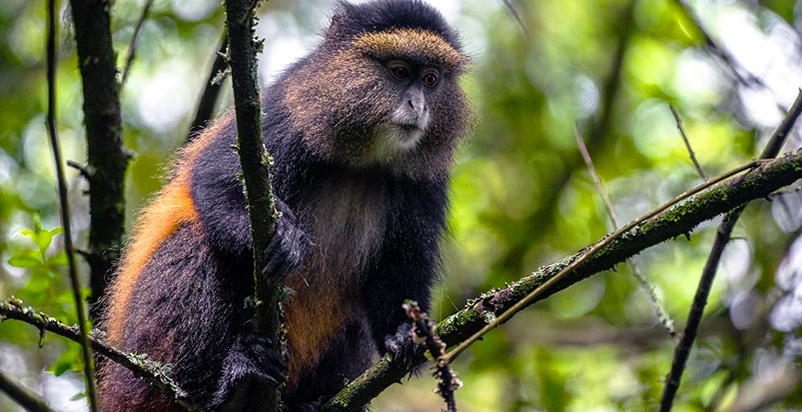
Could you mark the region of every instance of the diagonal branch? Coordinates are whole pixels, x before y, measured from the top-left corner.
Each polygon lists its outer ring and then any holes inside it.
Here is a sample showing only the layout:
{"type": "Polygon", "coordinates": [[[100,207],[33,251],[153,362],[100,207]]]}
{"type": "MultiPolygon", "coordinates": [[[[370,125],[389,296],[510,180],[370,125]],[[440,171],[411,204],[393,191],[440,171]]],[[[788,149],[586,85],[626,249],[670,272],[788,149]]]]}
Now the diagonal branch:
{"type": "Polygon", "coordinates": [[[7,394],[21,406],[30,412],[55,412],[55,410],[50,407],[47,402],[38,395],[7,376],[0,371],[0,390],[7,394]]]}
{"type": "Polygon", "coordinates": [[[673,105],[669,104],[670,111],[671,111],[678,129],[691,159],[696,168],[698,173],[703,180],[706,181],[708,180],[704,172],[702,167],[698,161],[696,157],[689,140],[687,136],[680,117],[673,105]]]}
{"type": "Polygon", "coordinates": [[[154,0],[147,0],[146,4],[145,4],[135,27],[129,47],[124,68],[123,71],[121,83],[121,88],[125,85],[138,46],[138,42],[141,30],[153,4],[154,0]]]}
{"type": "MultiPolygon", "coordinates": [[[[749,201],[764,198],[773,192],[802,178],[802,151],[798,150],[774,160],[762,163],[757,167],[738,177],[718,184],[632,228],[596,252],[569,274],[536,298],[531,303],[539,301],[597,273],[607,270],[652,246],[688,233],[701,223],[738,207],[749,201]]],[[[488,291],[469,303],[466,307],[438,324],[436,334],[448,345],[455,345],[477,332],[586,253],[581,251],[554,264],[543,267],[505,288],[488,291]]],[[[344,388],[340,393],[324,405],[323,412],[356,411],[388,387],[402,379],[410,371],[403,366],[392,362],[388,357],[384,357],[371,368],[344,388]]]]}
{"type": "MultiPolygon", "coordinates": [[[[705,264],[689,314],[685,332],[675,350],[675,354],[671,369],[666,380],[666,385],[663,392],[660,409],[661,412],[670,412],[674,398],[679,388],[683,373],[699,328],[720,260],[724,250],[730,239],[731,234],[746,205],[745,204],[726,214],[723,222],[718,228],[712,249],[705,264]]],[[[785,142],[802,110],[802,89],[796,100],[781,124],[775,132],[761,155],[761,159],[769,159],[777,156],[785,142]]]]}
{"type": "MultiPolygon", "coordinates": [[[[161,389],[186,409],[191,412],[199,412],[203,410],[192,403],[188,394],[184,391],[168,376],[170,368],[155,361],[150,360],[144,355],[135,355],[122,352],[104,343],[95,337],[90,335],[88,339],[94,351],[132,371],[134,375],[161,389]]],[[[24,306],[23,302],[13,297],[0,302],[0,320],[13,319],[30,324],[38,328],[43,335],[46,330],[66,338],[80,343],[81,337],[79,333],[74,327],[70,327],[51,317],[33,308],[24,306]]]]}
{"type": "Polygon", "coordinates": [[[738,62],[736,58],[713,38],[703,23],[684,0],[674,0],[677,4],[682,12],[700,31],[705,41],[705,45],[713,56],[717,57],[722,62],[726,65],[739,83],[746,85],[756,85],[762,87],[766,86],[764,82],[758,77],[752,74],[738,62]]]}
{"type": "Polygon", "coordinates": [[[207,124],[211,120],[223,81],[222,75],[227,68],[228,64],[227,60],[228,38],[228,31],[225,31],[222,37],[220,46],[215,54],[215,58],[197,108],[196,114],[191,124],[187,138],[187,142],[191,141],[207,124]]]}

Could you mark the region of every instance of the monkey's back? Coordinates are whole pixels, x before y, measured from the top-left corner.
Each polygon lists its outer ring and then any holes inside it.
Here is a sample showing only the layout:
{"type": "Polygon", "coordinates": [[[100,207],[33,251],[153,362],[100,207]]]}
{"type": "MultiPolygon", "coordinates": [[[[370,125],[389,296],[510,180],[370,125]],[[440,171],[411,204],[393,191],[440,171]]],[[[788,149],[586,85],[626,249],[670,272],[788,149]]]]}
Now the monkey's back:
{"type": "MultiPolygon", "coordinates": [[[[234,304],[246,290],[237,286],[237,274],[247,271],[249,262],[215,250],[210,244],[192,194],[192,171],[199,157],[230,121],[225,116],[177,154],[170,181],[142,211],[133,230],[130,243],[126,245],[122,259],[103,303],[105,310],[100,323],[107,333],[107,342],[122,351],[134,353],[172,366],[171,374],[197,403],[206,404],[212,396],[205,389],[215,386],[223,356],[218,349],[229,343],[232,331],[229,319],[244,312],[234,304]],[[228,280],[220,273],[233,274],[228,280]]],[[[109,360],[100,365],[100,384],[101,404],[103,411],[161,411],[184,410],[171,402],[161,391],[136,377],[128,370],[109,360]]]]}

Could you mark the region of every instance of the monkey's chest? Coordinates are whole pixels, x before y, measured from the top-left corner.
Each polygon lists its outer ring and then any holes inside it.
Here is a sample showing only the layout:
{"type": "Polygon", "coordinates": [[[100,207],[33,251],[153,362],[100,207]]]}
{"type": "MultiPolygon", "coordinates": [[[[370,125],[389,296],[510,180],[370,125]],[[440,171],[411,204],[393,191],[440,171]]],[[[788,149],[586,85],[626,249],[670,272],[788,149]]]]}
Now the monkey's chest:
{"type": "Polygon", "coordinates": [[[385,187],[367,179],[320,187],[300,215],[312,244],[306,256],[303,268],[289,278],[285,284],[294,290],[286,306],[285,318],[290,356],[290,380],[319,363],[320,356],[328,351],[330,346],[344,331],[346,325],[364,321],[365,316],[361,303],[361,288],[365,277],[375,265],[385,238],[388,218],[385,201],[385,187]]]}

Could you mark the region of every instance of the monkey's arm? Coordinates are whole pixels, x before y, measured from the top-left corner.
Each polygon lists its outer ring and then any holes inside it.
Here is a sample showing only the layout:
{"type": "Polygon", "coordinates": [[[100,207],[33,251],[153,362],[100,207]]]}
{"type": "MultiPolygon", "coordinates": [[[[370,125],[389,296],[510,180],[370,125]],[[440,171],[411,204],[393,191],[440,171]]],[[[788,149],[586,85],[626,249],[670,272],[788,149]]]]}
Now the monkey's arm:
{"type": "MultiPolygon", "coordinates": [[[[241,169],[238,157],[233,147],[235,141],[233,127],[227,127],[219,134],[199,154],[191,174],[191,189],[193,201],[197,208],[210,245],[219,252],[247,260],[251,259],[252,242],[249,219],[243,185],[239,178],[241,169]]],[[[268,266],[262,270],[264,275],[283,279],[300,266],[308,245],[308,241],[299,221],[291,209],[276,195],[276,207],[280,215],[276,223],[276,234],[265,252],[268,256],[268,266]]]]}
{"type": "MultiPolygon", "coordinates": [[[[225,131],[214,139],[199,154],[193,169],[191,188],[193,201],[197,207],[207,242],[216,253],[242,263],[245,268],[244,273],[238,275],[236,280],[231,277],[226,268],[221,268],[220,278],[235,281],[229,287],[240,289],[240,301],[230,302],[233,307],[246,307],[245,298],[253,294],[252,249],[249,221],[242,185],[238,178],[241,169],[237,156],[231,145],[234,139],[229,132],[225,131]]],[[[279,383],[283,381],[286,367],[281,356],[269,348],[269,341],[255,334],[251,320],[253,310],[246,310],[235,322],[242,325],[231,338],[233,342],[225,355],[212,406],[225,410],[249,410],[251,405],[252,384],[256,381],[279,383]]],[[[281,199],[276,198],[277,208],[281,215],[277,220],[275,234],[265,253],[267,257],[267,266],[262,269],[262,275],[283,279],[301,266],[308,244],[307,238],[294,214],[281,199]]]]}

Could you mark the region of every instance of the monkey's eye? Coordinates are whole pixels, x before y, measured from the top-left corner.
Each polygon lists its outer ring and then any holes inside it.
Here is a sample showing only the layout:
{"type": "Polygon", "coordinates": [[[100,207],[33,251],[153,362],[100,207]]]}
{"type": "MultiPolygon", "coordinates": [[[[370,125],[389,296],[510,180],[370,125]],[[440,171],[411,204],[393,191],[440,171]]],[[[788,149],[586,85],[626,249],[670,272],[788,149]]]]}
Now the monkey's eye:
{"type": "Polygon", "coordinates": [[[410,69],[404,62],[395,61],[388,64],[388,67],[393,76],[398,80],[405,80],[409,79],[410,75],[410,69]]]}
{"type": "Polygon", "coordinates": [[[425,71],[423,74],[422,81],[425,86],[430,88],[434,87],[437,83],[439,78],[438,75],[437,71],[433,70],[428,70],[430,71],[425,71]]]}

